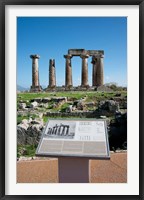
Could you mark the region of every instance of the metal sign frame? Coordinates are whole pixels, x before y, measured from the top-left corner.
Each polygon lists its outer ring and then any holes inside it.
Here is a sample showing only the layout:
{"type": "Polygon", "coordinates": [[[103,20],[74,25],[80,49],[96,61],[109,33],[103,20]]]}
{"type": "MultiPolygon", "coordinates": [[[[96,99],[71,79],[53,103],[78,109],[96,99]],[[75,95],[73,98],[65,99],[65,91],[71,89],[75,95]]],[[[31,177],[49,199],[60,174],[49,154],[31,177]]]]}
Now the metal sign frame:
{"type": "MultiPolygon", "coordinates": [[[[42,133],[42,135],[36,151],[36,156],[53,157],[72,157],[91,158],[106,159],[110,159],[109,145],[108,136],[107,128],[107,124],[106,120],[96,119],[81,119],[77,120],[73,119],[50,119],[47,123],[42,133]],[[63,141],[67,142],[67,141],[71,142],[75,142],[71,140],[73,139],[64,140],[66,139],[60,139],[56,138],[56,140],[54,139],[50,139],[49,135],[47,138],[47,140],[45,139],[46,137],[46,131],[50,130],[49,126],[50,122],[52,123],[59,122],[57,121],[62,122],[70,122],[68,123],[77,122],[104,122],[104,126],[105,134],[104,132],[105,142],[106,154],[98,154],[91,153],[87,154],[77,153],[70,152],[72,153],[53,152],[52,151],[48,152],[43,152],[40,150],[44,140],[46,141],[51,141],[51,145],[53,141],[63,141]]],[[[84,141],[77,140],[75,141],[83,142],[87,143],[88,142],[84,140],[84,141]]],[[[94,143],[93,140],[92,142],[94,143]]],[[[55,143],[54,144],[55,146],[55,143]]]]}

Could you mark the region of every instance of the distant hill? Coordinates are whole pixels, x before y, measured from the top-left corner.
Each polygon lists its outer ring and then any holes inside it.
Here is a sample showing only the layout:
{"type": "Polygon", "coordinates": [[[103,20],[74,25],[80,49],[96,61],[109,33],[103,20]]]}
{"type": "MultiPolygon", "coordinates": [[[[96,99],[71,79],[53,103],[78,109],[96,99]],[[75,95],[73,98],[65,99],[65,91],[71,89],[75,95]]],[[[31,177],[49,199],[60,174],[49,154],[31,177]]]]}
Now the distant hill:
{"type": "Polygon", "coordinates": [[[29,90],[29,88],[25,88],[19,85],[17,85],[17,91],[24,91],[29,90]]]}
{"type": "Polygon", "coordinates": [[[42,85],[40,86],[44,89],[48,87],[46,85],[42,85]]]}

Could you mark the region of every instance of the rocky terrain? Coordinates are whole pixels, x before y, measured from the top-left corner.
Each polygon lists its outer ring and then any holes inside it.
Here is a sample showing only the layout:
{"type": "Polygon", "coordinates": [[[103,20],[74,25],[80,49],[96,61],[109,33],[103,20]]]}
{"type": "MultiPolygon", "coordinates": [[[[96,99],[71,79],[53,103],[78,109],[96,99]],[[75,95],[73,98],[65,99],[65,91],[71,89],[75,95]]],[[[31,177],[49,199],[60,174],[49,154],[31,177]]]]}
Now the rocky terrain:
{"type": "Polygon", "coordinates": [[[18,152],[18,156],[27,155],[27,150],[24,145],[30,145],[35,149],[40,139],[42,131],[45,125],[49,118],[81,118],[106,119],[108,128],[110,149],[114,151],[118,149],[127,149],[127,98],[126,94],[122,95],[121,93],[117,92],[115,93],[111,93],[112,95],[104,93],[97,94],[97,97],[88,94],[68,96],[56,96],[42,97],[42,96],[34,98],[33,97],[29,98],[25,98],[24,94],[18,96],[17,107],[17,136],[18,152]]]}

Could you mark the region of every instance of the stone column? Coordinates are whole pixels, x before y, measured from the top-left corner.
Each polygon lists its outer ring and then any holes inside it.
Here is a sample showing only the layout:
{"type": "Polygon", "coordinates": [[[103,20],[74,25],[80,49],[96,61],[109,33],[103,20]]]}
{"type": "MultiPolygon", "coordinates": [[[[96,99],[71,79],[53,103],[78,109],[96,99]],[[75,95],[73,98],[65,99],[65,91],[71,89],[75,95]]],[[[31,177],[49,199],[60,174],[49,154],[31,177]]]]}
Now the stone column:
{"type": "Polygon", "coordinates": [[[103,55],[99,55],[97,58],[97,64],[96,62],[97,67],[96,78],[96,85],[98,86],[102,86],[104,83],[104,69],[103,60],[104,56],[103,55]]]}
{"type": "Polygon", "coordinates": [[[55,127],[53,127],[52,129],[52,133],[53,135],[55,131],[55,127]]]}
{"type": "Polygon", "coordinates": [[[52,134],[52,128],[50,128],[50,134],[52,134]]]}
{"type": "Polygon", "coordinates": [[[63,127],[61,135],[64,135],[65,133],[65,125],[63,125],[63,127]]]}
{"type": "Polygon", "coordinates": [[[88,55],[83,55],[79,56],[82,58],[82,77],[81,86],[84,87],[88,86],[88,67],[87,58],[90,56],[88,55]]]}
{"type": "Polygon", "coordinates": [[[31,92],[37,92],[42,90],[42,88],[39,83],[39,74],[38,63],[38,59],[41,57],[38,55],[31,55],[30,58],[32,58],[32,81],[31,92]]]}
{"type": "Polygon", "coordinates": [[[66,58],[66,72],[65,81],[65,85],[66,87],[73,86],[72,79],[72,70],[71,61],[72,55],[71,55],[67,54],[69,55],[64,55],[64,58],[66,58]]]}
{"type": "Polygon", "coordinates": [[[61,125],[59,125],[58,130],[58,135],[60,135],[61,125]]]}
{"type": "Polygon", "coordinates": [[[69,125],[67,125],[67,128],[66,135],[70,134],[69,133],[69,125]]]}
{"type": "Polygon", "coordinates": [[[49,128],[48,131],[47,135],[48,133],[48,135],[51,134],[51,128],[49,128]]]}
{"type": "Polygon", "coordinates": [[[57,135],[57,133],[58,125],[56,123],[55,130],[54,134],[57,135]]]}
{"type": "Polygon", "coordinates": [[[63,125],[61,125],[60,133],[58,134],[62,135],[63,127],[63,125]]]}
{"type": "Polygon", "coordinates": [[[92,71],[92,86],[97,86],[97,81],[96,77],[97,69],[97,65],[96,64],[97,60],[96,56],[93,56],[92,58],[92,62],[91,63],[93,64],[92,71]]]}
{"type": "Polygon", "coordinates": [[[49,62],[49,87],[52,88],[56,86],[56,80],[55,67],[55,60],[54,59],[50,59],[49,62]]]}

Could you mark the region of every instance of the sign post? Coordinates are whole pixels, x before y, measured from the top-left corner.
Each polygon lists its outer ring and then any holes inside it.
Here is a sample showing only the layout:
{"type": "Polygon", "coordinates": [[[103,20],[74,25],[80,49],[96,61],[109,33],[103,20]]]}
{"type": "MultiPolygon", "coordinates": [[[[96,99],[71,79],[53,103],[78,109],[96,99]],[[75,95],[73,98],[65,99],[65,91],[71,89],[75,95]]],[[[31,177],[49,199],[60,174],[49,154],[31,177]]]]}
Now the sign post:
{"type": "Polygon", "coordinates": [[[89,183],[89,159],[110,159],[109,149],[107,129],[107,125],[105,120],[49,120],[44,130],[35,155],[41,156],[58,157],[59,183],[89,183]]]}
{"type": "Polygon", "coordinates": [[[59,177],[59,183],[89,183],[89,158],[73,157],[59,157],[58,160],[58,165],[59,173],[58,171],[59,177]]]}

